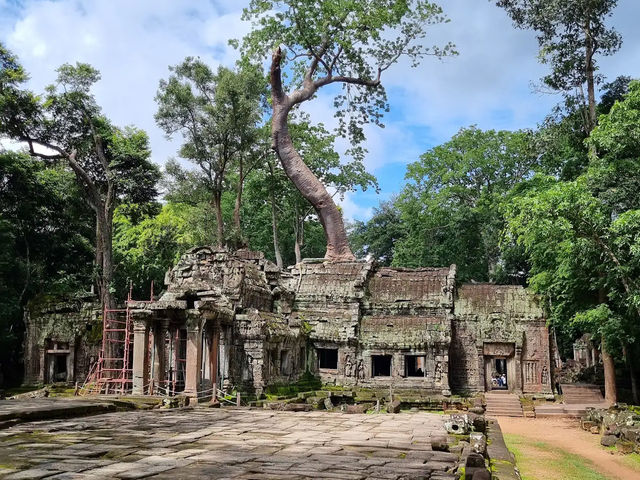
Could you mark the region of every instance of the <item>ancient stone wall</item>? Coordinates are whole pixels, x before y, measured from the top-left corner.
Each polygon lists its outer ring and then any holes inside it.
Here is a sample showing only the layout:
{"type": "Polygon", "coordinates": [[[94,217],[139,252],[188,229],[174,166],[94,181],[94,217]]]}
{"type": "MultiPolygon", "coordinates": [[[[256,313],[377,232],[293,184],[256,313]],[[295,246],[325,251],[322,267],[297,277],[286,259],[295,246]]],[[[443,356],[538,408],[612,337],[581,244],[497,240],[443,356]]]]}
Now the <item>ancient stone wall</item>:
{"type": "Polygon", "coordinates": [[[42,383],[83,381],[88,373],[92,362],[97,360],[101,343],[102,325],[99,305],[94,297],[71,299],[49,297],[37,299],[28,306],[25,313],[25,322],[24,357],[25,375],[24,382],[28,384],[42,383]]]}
{"type": "Polygon", "coordinates": [[[550,373],[549,340],[544,313],[534,296],[530,294],[522,287],[485,284],[465,284],[459,288],[455,304],[454,337],[451,345],[452,371],[451,385],[456,390],[481,390],[489,387],[490,379],[486,378],[487,364],[493,358],[506,358],[509,378],[509,383],[527,392],[550,391],[550,373]]]}

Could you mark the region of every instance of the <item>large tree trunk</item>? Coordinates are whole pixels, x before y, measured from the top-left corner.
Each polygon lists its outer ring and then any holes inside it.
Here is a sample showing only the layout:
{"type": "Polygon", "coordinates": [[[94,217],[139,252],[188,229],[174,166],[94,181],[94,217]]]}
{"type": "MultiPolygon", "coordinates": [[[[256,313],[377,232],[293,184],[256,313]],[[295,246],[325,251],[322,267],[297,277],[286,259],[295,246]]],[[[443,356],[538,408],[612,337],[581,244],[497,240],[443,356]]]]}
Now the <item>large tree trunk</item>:
{"type": "Polygon", "coordinates": [[[237,247],[243,247],[247,245],[244,239],[242,229],[240,215],[241,205],[242,201],[243,187],[244,178],[243,167],[243,162],[241,157],[239,160],[239,174],[237,190],[233,214],[234,225],[236,232],[237,247]]]}
{"type": "Polygon", "coordinates": [[[107,309],[114,309],[116,305],[114,297],[110,290],[113,280],[113,261],[112,230],[113,228],[111,215],[100,212],[97,216],[97,239],[96,244],[97,248],[96,257],[101,260],[101,264],[98,265],[99,269],[99,293],[102,306],[107,309]]]}
{"type": "Polygon", "coordinates": [[[216,219],[216,246],[221,248],[224,244],[224,228],[222,211],[221,200],[221,192],[217,191],[213,193],[212,200],[212,204],[214,211],[216,219]]]}
{"type": "Polygon", "coordinates": [[[270,193],[271,210],[272,218],[272,230],[274,251],[276,263],[279,269],[283,269],[283,262],[282,255],[280,249],[278,234],[278,225],[276,209],[275,202],[275,197],[272,190],[270,193]]]}
{"type": "Polygon", "coordinates": [[[300,215],[297,204],[295,210],[294,223],[293,227],[294,235],[294,250],[296,261],[296,265],[302,262],[301,248],[303,244],[304,238],[304,220],[300,218],[300,215]]]}
{"type": "MultiPolygon", "coordinates": [[[[98,217],[96,214],[96,226],[95,235],[96,239],[95,258],[95,272],[101,272],[103,261],[102,254],[103,250],[102,243],[102,236],[99,225],[98,217]]],[[[94,289],[99,295],[100,289],[100,279],[96,277],[94,280],[92,287],[92,294],[94,289]]]]}
{"type": "MultiPolygon", "coordinates": [[[[602,338],[601,343],[601,351],[603,363],[605,390],[605,401],[612,405],[617,402],[616,376],[615,375],[615,364],[612,356],[608,353],[605,338],[602,338]]],[[[600,304],[606,303],[607,299],[606,291],[601,287],[598,291],[598,300],[600,304]]]]}
{"type": "Polygon", "coordinates": [[[356,259],[349,246],[346,231],[341,213],[325,187],[304,162],[294,146],[288,128],[288,115],[292,106],[282,90],[280,65],[281,59],[281,52],[277,48],[272,60],[270,80],[272,91],[273,114],[272,119],[272,146],[283,166],[285,173],[302,195],[313,207],[317,213],[324,230],[327,242],[327,247],[325,258],[331,261],[352,261],[356,259]]]}
{"type": "Polygon", "coordinates": [[[605,401],[611,405],[615,404],[617,401],[617,393],[615,371],[615,366],[613,358],[607,351],[604,339],[601,344],[602,348],[602,357],[604,370],[605,388],[605,401]]]}

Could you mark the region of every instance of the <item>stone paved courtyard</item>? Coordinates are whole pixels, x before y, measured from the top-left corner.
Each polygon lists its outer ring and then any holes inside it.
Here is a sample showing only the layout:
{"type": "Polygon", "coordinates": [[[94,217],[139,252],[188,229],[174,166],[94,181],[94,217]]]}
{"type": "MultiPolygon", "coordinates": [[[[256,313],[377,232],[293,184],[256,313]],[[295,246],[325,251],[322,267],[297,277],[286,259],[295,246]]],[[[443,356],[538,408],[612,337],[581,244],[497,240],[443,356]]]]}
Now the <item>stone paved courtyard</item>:
{"type": "Polygon", "coordinates": [[[28,478],[77,479],[118,478],[190,479],[215,478],[250,478],[419,479],[441,480],[457,478],[446,472],[454,466],[456,458],[450,453],[430,451],[430,436],[443,434],[444,416],[424,413],[365,415],[318,412],[280,412],[257,410],[193,409],[119,412],[75,419],[26,423],[0,431],[0,477],[7,479],[28,478]]]}

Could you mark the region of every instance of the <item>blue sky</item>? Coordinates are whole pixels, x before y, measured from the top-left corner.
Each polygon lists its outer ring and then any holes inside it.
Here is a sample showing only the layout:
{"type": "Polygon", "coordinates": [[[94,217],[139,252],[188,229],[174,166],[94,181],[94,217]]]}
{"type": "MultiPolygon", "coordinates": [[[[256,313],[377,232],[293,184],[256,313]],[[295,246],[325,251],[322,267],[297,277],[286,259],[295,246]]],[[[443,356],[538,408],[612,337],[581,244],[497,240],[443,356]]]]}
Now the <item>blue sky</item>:
{"type": "MultiPolygon", "coordinates": [[[[239,19],[245,1],[154,0],[0,0],[0,40],[18,55],[31,76],[31,87],[38,92],[55,78],[54,70],[62,63],[80,61],[91,63],[102,72],[102,80],[94,91],[106,114],[118,125],[134,124],[149,131],[155,162],[162,164],[177,152],[177,142],[168,142],[153,121],[154,99],[159,80],[167,76],[167,66],[178,64],[186,55],[199,56],[215,67],[219,64],[232,65],[237,54],[227,46],[227,39],[242,36],[250,27],[239,19]]],[[[386,128],[368,127],[366,166],[378,178],[381,188],[380,196],[371,191],[350,193],[340,202],[348,218],[367,219],[378,202],[402,190],[406,166],[431,147],[446,141],[462,127],[476,125],[484,129],[534,128],[560,97],[533,92],[531,85],[546,73],[545,67],[537,62],[537,45],[533,32],[515,30],[504,12],[487,0],[441,0],[442,5],[452,22],[434,27],[426,42],[440,44],[450,40],[457,45],[461,55],[443,60],[427,59],[416,70],[403,63],[388,71],[383,81],[388,91],[391,111],[385,119],[386,128]]],[[[640,78],[640,0],[620,0],[610,22],[623,36],[623,47],[616,56],[600,59],[601,72],[610,80],[622,74],[640,78]]],[[[322,95],[305,107],[314,121],[334,125],[331,97],[322,95]]],[[[344,148],[344,143],[338,142],[337,149],[344,148]]]]}

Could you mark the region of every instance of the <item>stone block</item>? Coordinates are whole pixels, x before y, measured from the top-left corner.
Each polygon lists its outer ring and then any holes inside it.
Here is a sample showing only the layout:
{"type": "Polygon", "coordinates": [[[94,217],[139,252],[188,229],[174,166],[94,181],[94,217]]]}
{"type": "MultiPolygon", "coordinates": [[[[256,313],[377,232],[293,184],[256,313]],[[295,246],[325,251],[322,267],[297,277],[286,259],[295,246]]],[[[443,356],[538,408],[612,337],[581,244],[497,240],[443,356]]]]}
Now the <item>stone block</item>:
{"type": "Polygon", "coordinates": [[[447,432],[453,434],[465,434],[469,433],[470,426],[467,414],[451,414],[449,420],[446,421],[444,425],[447,432]]]}
{"type": "Polygon", "coordinates": [[[486,468],[484,469],[479,469],[473,472],[472,480],[491,480],[491,474],[486,468]]]}
{"type": "Polygon", "coordinates": [[[623,427],[619,429],[620,437],[628,441],[640,444],[640,427],[623,427]]]}
{"type": "Polygon", "coordinates": [[[618,439],[615,435],[604,435],[601,440],[601,445],[608,447],[615,445],[618,439]]]}
{"type": "Polygon", "coordinates": [[[599,434],[600,432],[600,427],[596,425],[594,425],[588,430],[593,434],[599,434]]]}
{"type": "Polygon", "coordinates": [[[334,405],[331,399],[331,398],[328,397],[324,399],[324,407],[328,410],[332,410],[334,407],[334,405]]]}
{"type": "Polygon", "coordinates": [[[483,433],[478,432],[470,433],[470,444],[473,452],[478,454],[484,455],[486,448],[486,439],[483,433]]]}
{"type": "Polygon", "coordinates": [[[392,413],[396,414],[400,412],[401,407],[401,403],[399,400],[395,400],[392,402],[388,403],[386,408],[388,413],[392,413]]]}
{"type": "Polygon", "coordinates": [[[484,416],[476,416],[473,420],[473,427],[476,432],[480,432],[485,433],[486,431],[486,420],[484,416]]]}
{"type": "Polygon", "coordinates": [[[431,439],[431,447],[433,451],[439,451],[448,452],[450,451],[450,447],[447,441],[447,436],[432,436],[431,439]]]}

